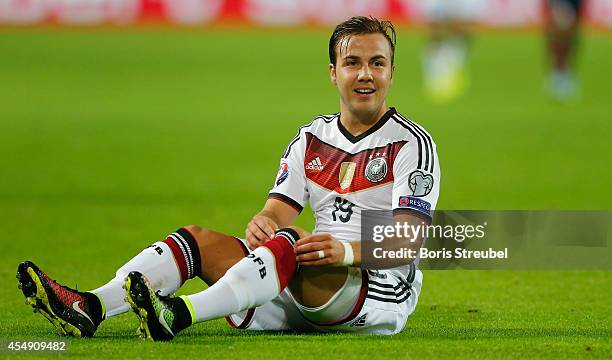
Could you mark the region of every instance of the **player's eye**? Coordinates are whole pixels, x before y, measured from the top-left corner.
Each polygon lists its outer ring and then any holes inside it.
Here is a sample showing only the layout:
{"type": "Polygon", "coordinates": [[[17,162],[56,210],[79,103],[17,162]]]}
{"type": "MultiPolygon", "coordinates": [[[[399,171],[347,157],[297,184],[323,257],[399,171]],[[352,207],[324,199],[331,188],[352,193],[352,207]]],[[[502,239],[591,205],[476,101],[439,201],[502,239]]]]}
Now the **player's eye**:
{"type": "Polygon", "coordinates": [[[343,63],[344,63],[345,66],[349,66],[354,67],[352,66],[357,66],[359,63],[358,59],[351,57],[347,58],[345,58],[343,63]]]}

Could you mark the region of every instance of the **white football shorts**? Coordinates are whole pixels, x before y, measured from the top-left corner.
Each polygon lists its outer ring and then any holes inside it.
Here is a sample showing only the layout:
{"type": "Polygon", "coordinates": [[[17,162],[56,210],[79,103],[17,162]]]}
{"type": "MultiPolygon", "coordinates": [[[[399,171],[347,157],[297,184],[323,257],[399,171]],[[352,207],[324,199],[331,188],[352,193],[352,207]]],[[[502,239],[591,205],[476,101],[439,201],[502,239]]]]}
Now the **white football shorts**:
{"type": "MultiPolygon", "coordinates": [[[[295,301],[288,288],[279,294],[276,298],[261,306],[231,315],[226,318],[230,325],[236,328],[252,330],[343,332],[384,335],[391,335],[401,332],[404,328],[408,318],[415,310],[422,285],[423,273],[414,266],[410,266],[410,270],[407,275],[397,270],[364,270],[357,268],[349,268],[349,275],[343,287],[325,304],[317,308],[307,308],[295,301]]],[[[246,247],[246,242],[239,238],[246,247]]]]}

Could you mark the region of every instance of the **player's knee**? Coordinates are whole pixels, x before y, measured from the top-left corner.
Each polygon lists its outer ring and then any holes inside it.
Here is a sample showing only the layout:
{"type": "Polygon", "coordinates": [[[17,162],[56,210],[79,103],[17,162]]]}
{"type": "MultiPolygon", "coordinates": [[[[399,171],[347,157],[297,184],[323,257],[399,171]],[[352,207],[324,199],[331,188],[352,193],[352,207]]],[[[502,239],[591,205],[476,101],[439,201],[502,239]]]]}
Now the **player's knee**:
{"type": "Polygon", "coordinates": [[[197,225],[188,225],[183,227],[185,229],[190,232],[195,239],[198,244],[199,247],[206,243],[207,239],[210,239],[214,233],[210,230],[197,225]]]}
{"type": "Polygon", "coordinates": [[[182,227],[187,230],[195,236],[196,235],[201,231],[205,229],[197,225],[188,225],[182,227]]]}

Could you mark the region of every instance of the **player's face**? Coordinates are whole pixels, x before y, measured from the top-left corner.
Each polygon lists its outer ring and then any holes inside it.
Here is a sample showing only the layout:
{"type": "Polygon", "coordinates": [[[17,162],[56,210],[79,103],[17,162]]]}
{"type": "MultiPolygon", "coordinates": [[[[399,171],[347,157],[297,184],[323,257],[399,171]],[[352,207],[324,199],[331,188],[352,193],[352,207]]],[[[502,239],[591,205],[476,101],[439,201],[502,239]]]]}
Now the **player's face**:
{"type": "Polygon", "coordinates": [[[335,64],[329,64],[331,80],[338,88],[341,99],[341,112],[348,111],[357,116],[370,116],[379,115],[387,109],[385,101],[388,90],[392,82],[394,67],[391,63],[391,48],[387,39],[381,34],[372,34],[358,35],[343,39],[336,48],[337,59],[335,64]]]}

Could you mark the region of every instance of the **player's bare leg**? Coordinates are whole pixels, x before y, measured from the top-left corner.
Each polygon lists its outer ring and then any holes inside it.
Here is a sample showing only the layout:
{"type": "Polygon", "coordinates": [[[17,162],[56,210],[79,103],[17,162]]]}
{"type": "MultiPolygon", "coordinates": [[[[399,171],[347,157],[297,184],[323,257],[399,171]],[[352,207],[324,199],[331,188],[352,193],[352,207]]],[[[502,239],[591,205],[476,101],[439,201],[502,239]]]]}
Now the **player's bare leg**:
{"type": "Polygon", "coordinates": [[[347,267],[327,267],[323,268],[309,267],[302,267],[290,284],[289,288],[295,300],[304,306],[312,308],[319,307],[327,303],[346,282],[348,271],[347,267]]]}
{"type": "Polygon", "coordinates": [[[240,241],[234,237],[195,225],[191,225],[186,227],[194,236],[197,242],[201,260],[201,267],[199,276],[206,284],[210,286],[217,282],[227,271],[231,267],[248,254],[248,251],[240,241]]]}

